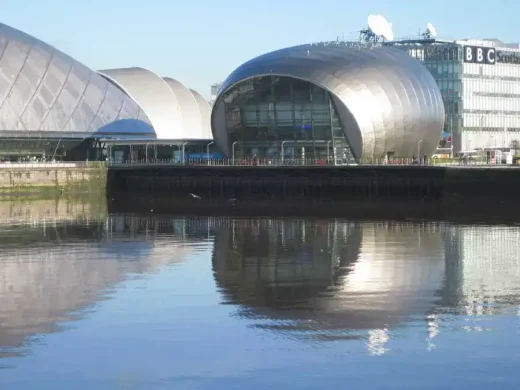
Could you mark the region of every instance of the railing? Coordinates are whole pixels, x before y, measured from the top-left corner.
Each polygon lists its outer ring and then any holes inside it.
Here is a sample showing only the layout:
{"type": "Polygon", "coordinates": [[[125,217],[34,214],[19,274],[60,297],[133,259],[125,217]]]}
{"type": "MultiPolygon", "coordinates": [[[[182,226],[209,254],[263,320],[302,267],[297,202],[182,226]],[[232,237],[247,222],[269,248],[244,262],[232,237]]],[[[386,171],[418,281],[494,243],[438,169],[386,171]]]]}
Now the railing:
{"type": "Polygon", "coordinates": [[[359,164],[353,163],[348,163],[344,161],[331,159],[291,159],[287,158],[281,159],[257,158],[237,158],[233,159],[189,159],[184,162],[178,159],[128,160],[117,161],[113,160],[108,162],[108,166],[194,166],[208,166],[212,167],[235,166],[253,166],[269,167],[298,166],[434,166],[457,167],[473,167],[477,166],[498,167],[520,167],[516,165],[497,164],[485,159],[480,160],[476,159],[464,160],[427,159],[426,161],[409,158],[379,159],[364,159],[359,164]]]}
{"type": "Polygon", "coordinates": [[[469,167],[510,167],[520,168],[520,165],[507,164],[501,163],[495,163],[490,160],[482,159],[456,160],[458,159],[430,159],[425,162],[422,160],[414,160],[410,158],[378,159],[364,159],[359,164],[346,162],[341,160],[327,159],[268,159],[236,158],[234,159],[190,159],[184,162],[177,159],[129,160],[91,161],[51,162],[0,162],[0,169],[12,169],[16,168],[33,169],[60,168],[99,168],[107,166],[117,167],[140,166],[208,166],[212,167],[235,166],[247,166],[252,167],[256,166],[267,167],[300,166],[421,166],[469,167]]]}
{"type": "Polygon", "coordinates": [[[270,166],[274,167],[285,166],[314,166],[347,165],[347,164],[339,162],[335,165],[333,160],[321,159],[267,159],[248,159],[237,158],[233,159],[213,159],[209,160],[205,159],[190,159],[183,162],[177,159],[164,159],[142,160],[121,160],[117,161],[113,160],[108,162],[108,166],[161,166],[165,165],[170,166],[249,166],[270,166]]]}
{"type": "Polygon", "coordinates": [[[106,166],[106,162],[100,161],[76,161],[74,162],[0,162],[0,169],[12,169],[16,168],[33,169],[58,168],[100,168],[106,166]]]}

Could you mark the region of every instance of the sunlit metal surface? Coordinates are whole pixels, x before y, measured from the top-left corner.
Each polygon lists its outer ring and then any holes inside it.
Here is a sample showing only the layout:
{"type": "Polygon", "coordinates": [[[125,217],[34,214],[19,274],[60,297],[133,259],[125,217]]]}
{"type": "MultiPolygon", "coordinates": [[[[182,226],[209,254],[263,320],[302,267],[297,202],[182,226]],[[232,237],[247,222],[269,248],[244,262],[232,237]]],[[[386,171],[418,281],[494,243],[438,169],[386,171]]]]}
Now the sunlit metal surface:
{"type": "Polygon", "coordinates": [[[82,138],[96,133],[107,134],[127,134],[156,136],[147,117],[137,104],[122,91],[79,62],[49,45],[31,36],[4,24],[0,24],[0,129],[20,132],[26,134],[30,132],[55,132],[83,134],[82,138]]]}
{"type": "Polygon", "coordinates": [[[211,120],[213,133],[216,143],[225,153],[229,148],[223,96],[228,90],[239,83],[248,79],[269,75],[291,77],[307,81],[325,89],[331,93],[344,132],[355,158],[359,161],[363,158],[380,158],[390,151],[401,157],[411,157],[417,153],[430,155],[436,149],[444,124],[444,106],[439,88],[428,70],[418,61],[399,50],[390,47],[358,48],[334,46],[301,45],[264,54],[247,62],[236,69],[224,82],[213,107],[211,120]]]}

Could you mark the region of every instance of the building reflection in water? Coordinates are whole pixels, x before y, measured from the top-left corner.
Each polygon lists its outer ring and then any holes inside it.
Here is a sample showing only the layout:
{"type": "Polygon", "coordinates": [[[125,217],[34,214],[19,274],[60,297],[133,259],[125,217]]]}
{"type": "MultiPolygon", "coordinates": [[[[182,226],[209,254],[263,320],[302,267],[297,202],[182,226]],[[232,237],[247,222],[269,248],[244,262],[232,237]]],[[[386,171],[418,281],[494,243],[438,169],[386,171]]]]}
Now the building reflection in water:
{"type": "Polygon", "coordinates": [[[433,349],[438,338],[451,329],[445,323],[454,316],[462,320],[459,331],[480,331],[491,328],[485,317],[509,312],[518,317],[520,309],[520,227],[454,226],[437,223],[353,222],[338,220],[301,220],[291,219],[143,217],[127,215],[108,215],[101,207],[69,203],[7,204],[0,202],[0,356],[30,352],[28,342],[44,333],[58,331],[61,322],[80,318],[94,304],[104,299],[117,284],[131,276],[152,272],[164,266],[187,261],[198,249],[213,246],[212,257],[214,276],[224,303],[236,306],[235,317],[258,329],[298,340],[330,341],[355,339],[365,341],[368,353],[379,355],[389,350],[392,338],[410,324],[424,333],[425,348],[433,349]]]}
{"type": "Polygon", "coordinates": [[[520,228],[508,226],[474,226],[470,227],[451,227],[446,234],[446,260],[450,267],[447,277],[447,287],[443,292],[443,303],[445,307],[455,309],[448,312],[465,316],[467,324],[464,329],[470,331],[483,331],[487,329],[482,324],[482,319],[487,316],[517,313],[520,306],[520,228]]]}
{"type": "Polygon", "coordinates": [[[233,220],[228,227],[220,231],[216,237],[213,258],[215,277],[226,303],[237,305],[236,316],[251,321],[254,327],[279,333],[292,338],[319,340],[365,339],[370,354],[384,354],[392,334],[398,334],[401,326],[411,322],[418,323],[424,330],[427,350],[435,349],[435,339],[442,335],[441,320],[443,315],[456,310],[470,321],[462,330],[471,330],[471,316],[483,313],[494,314],[500,312],[493,302],[502,302],[502,309],[520,304],[516,291],[520,291],[520,228],[465,226],[452,226],[435,223],[353,223],[341,221],[249,220],[233,220]]]}
{"type": "Polygon", "coordinates": [[[27,343],[41,334],[58,331],[60,322],[79,319],[91,305],[105,298],[112,288],[129,276],[152,272],[163,266],[184,261],[197,247],[198,243],[207,243],[215,222],[211,223],[206,219],[150,219],[127,216],[117,216],[97,215],[95,219],[82,214],[65,216],[50,213],[38,223],[34,218],[34,212],[22,213],[16,211],[14,216],[5,215],[0,231],[0,356],[18,355],[29,352],[27,343]]]}
{"type": "Polygon", "coordinates": [[[435,304],[437,291],[442,288],[444,276],[444,254],[441,225],[396,224],[388,223],[365,223],[357,224],[339,221],[308,222],[293,220],[237,220],[217,234],[213,258],[216,279],[225,297],[226,302],[240,305],[238,316],[256,320],[256,327],[290,333],[296,337],[333,340],[368,337],[370,350],[380,354],[389,338],[387,330],[416,315],[425,315],[435,304]]]}

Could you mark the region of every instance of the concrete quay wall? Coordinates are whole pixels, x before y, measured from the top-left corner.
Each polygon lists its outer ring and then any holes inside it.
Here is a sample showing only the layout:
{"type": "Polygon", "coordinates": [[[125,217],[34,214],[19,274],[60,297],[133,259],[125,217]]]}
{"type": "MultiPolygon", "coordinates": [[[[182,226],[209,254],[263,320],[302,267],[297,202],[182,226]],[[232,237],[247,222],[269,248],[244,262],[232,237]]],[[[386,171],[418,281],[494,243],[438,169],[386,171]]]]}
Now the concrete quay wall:
{"type": "Polygon", "coordinates": [[[94,193],[105,192],[106,188],[107,170],[105,167],[67,167],[59,166],[37,167],[33,166],[27,167],[4,167],[0,168],[0,194],[22,194],[43,193],[84,192],[92,192],[94,193]]]}
{"type": "Polygon", "coordinates": [[[298,196],[343,198],[348,197],[374,198],[381,197],[405,197],[437,199],[467,197],[516,197],[520,190],[520,168],[480,167],[392,166],[303,167],[186,167],[156,166],[158,167],[109,167],[107,188],[109,192],[143,193],[152,194],[173,194],[192,193],[208,196],[243,196],[247,197],[298,196]]]}

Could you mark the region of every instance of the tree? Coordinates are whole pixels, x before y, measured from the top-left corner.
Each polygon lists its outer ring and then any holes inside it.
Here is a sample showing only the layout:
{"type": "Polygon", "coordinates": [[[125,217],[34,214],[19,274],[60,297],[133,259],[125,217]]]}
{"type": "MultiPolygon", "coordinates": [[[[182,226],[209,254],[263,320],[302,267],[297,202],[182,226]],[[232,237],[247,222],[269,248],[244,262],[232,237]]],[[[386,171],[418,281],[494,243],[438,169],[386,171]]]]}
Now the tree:
{"type": "Polygon", "coordinates": [[[514,150],[516,152],[519,148],[520,150],[520,141],[516,140],[512,140],[510,143],[510,148],[514,150]]]}

